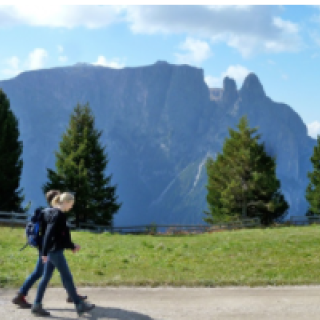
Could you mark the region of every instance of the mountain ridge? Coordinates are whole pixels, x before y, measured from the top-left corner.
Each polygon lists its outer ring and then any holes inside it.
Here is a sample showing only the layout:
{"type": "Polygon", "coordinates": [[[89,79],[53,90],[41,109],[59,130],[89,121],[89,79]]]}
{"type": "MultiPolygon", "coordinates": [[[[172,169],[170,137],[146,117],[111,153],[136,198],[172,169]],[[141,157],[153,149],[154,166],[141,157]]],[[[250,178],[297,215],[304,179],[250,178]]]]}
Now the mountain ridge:
{"type": "Polygon", "coordinates": [[[202,69],[186,65],[174,65],[161,61],[148,66],[117,69],[98,66],[79,65],[25,72],[12,79],[0,81],[0,86],[8,96],[12,109],[18,117],[21,135],[24,145],[24,167],[21,183],[26,193],[26,200],[32,200],[33,205],[45,204],[40,186],[46,181],[46,168],[54,168],[54,151],[58,149],[62,133],[66,130],[71,112],[77,103],[89,103],[95,115],[97,128],[103,131],[102,139],[109,157],[108,174],[112,174],[112,184],[118,184],[119,201],[123,202],[123,206],[115,217],[115,225],[126,225],[140,223],[202,223],[203,212],[206,208],[206,175],[204,161],[208,155],[214,156],[221,151],[224,140],[228,135],[228,127],[234,128],[242,115],[247,114],[250,127],[258,126],[268,153],[277,157],[277,173],[282,183],[283,192],[291,205],[290,213],[294,215],[305,214],[306,208],[303,191],[307,183],[306,172],[311,169],[310,158],[316,141],[307,135],[307,129],[300,116],[286,104],[274,102],[266,94],[258,77],[252,73],[247,76],[239,91],[233,79],[225,77],[222,88],[209,88],[204,81],[204,74],[202,69]]]}

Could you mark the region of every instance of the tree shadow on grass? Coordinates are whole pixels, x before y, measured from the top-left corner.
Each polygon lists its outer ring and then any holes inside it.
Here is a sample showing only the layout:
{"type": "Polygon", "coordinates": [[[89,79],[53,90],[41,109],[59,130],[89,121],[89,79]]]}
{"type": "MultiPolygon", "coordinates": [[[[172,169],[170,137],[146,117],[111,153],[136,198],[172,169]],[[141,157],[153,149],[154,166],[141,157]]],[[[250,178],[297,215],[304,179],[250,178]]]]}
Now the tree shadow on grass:
{"type": "MultiPolygon", "coordinates": [[[[105,307],[96,306],[93,310],[81,316],[81,319],[96,320],[105,320],[109,319],[116,320],[155,320],[155,319],[147,315],[138,312],[121,309],[117,308],[105,307]]],[[[71,309],[55,309],[50,308],[49,311],[71,311],[71,309]]],[[[64,317],[62,318],[58,316],[54,315],[51,314],[51,318],[58,319],[67,319],[69,318],[64,317]]],[[[69,319],[75,319],[73,317],[69,319]]],[[[72,309],[74,311],[75,313],[75,309],[72,309]]]]}

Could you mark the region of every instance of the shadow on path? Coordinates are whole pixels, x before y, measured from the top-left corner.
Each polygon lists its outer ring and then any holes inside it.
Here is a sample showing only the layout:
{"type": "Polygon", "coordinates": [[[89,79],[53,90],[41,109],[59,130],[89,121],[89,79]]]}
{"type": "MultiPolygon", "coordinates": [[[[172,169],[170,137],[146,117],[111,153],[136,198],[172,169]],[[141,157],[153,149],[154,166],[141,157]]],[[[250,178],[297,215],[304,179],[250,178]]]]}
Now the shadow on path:
{"type": "MultiPolygon", "coordinates": [[[[107,319],[118,320],[154,320],[156,319],[150,317],[150,316],[139,313],[134,311],[130,311],[122,309],[116,308],[104,307],[96,306],[93,310],[88,313],[86,313],[82,316],[81,317],[82,319],[99,320],[107,319]]],[[[75,309],[55,309],[49,308],[46,310],[50,311],[54,311],[67,312],[74,311],[75,313],[75,309]]],[[[61,317],[54,315],[51,314],[51,318],[60,319],[69,319],[65,317],[61,317]]]]}

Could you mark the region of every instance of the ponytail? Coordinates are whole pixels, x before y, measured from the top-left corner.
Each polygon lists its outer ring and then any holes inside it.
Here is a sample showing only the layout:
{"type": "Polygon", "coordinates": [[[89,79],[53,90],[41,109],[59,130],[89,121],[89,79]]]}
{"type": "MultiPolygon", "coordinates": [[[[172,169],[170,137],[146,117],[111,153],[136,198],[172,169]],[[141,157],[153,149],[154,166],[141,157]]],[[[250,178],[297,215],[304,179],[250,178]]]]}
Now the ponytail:
{"type": "Polygon", "coordinates": [[[61,204],[61,198],[60,200],[61,194],[59,194],[57,195],[52,199],[51,204],[52,207],[55,207],[61,204]]]}
{"type": "Polygon", "coordinates": [[[64,193],[56,195],[51,202],[51,206],[54,207],[58,206],[65,202],[74,202],[75,200],[74,195],[68,192],[64,192],[64,193]]]}

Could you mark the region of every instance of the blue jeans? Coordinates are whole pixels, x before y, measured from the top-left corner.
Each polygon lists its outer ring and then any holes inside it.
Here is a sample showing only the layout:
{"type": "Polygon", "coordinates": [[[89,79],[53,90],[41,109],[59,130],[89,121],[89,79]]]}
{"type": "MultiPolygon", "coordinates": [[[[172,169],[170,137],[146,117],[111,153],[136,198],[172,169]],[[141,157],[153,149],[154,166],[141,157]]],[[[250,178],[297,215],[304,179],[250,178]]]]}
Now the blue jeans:
{"type": "MultiPolygon", "coordinates": [[[[26,297],[30,289],[34,284],[34,283],[42,277],[44,270],[44,265],[41,258],[40,254],[39,252],[39,257],[36,264],[34,271],[28,276],[23,284],[19,290],[19,293],[23,294],[26,297]]],[[[65,288],[64,282],[63,285],[65,288]]],[[[54,265],[53,268],[55,268],[54,265]]]]}
{"type": "Polygon", "coordinates": [[[73,278],[66,260],[62,250],[57,251],[48,253],[48,262],[45,264],[43,277],[39,283],[37,292],[36,297],[34,303],[39,304],[41,303],[47,286],[52,276],[53,272],[56,267],[59,272],[62,282],[66,290],[73,301],[75,305],[80,304],[80,299],[77,293],[74,285],[73,278]]]}
{"type": "Polygon", "coordinates": [[[34,270],[27,278],[21,287],[19,291],[19,292],[25,296],[27,295],[30,289],[36,281],[40,279],[43,274],[44,268],[44,264],[43,264],[39,253],[39,257],[34,270]]]}

